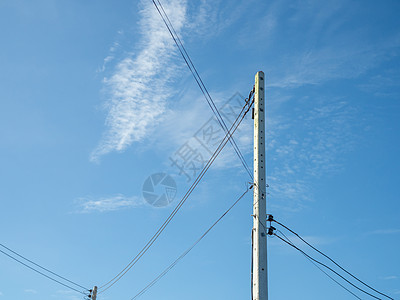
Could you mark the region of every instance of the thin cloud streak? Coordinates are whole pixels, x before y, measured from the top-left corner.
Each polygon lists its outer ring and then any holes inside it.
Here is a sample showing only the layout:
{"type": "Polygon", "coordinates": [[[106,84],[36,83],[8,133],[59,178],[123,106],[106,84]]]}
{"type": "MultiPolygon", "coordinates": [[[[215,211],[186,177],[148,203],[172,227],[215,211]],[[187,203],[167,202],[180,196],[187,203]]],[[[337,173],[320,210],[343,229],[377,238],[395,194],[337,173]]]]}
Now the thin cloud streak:
{"type": "Polygon", "coordinates": [[[96,198],[90,197],[83,197],[76,200],[78,207],[77,213],[107,212],[136,207],[144,205],[144,201],[138,197],[127,197],[121,194],[109,197],[96,198]]]}
{"type": "MultiPolygon", "coordinates": [[[[269,187],[268,191],[271,198],[271,208],[289,211],[297,211],[302,209],[306,203],[313,200],[313,181],[317,178],[334,174],[341,170],[343,161],[341,159],[342,155],[354,149],[357,139],[349,129],[357,114],[357,110],[348,103],[339,99],[320,99],[311,106],[305,101],[299,100],[297,106],[304,105],[304,113],[299,114],[294,118],[289,119],[282,114],[280,119],[276,118],[271,118],[267,120],[268,135],[267,140],[267,167],[269,187]],[[294,130],[294,128],[302,128],[302,130],[294,130]]],[[[273,107],[273,111],[281,111],[281,108],[273,107]]]]}
{"type": "MultiPolygon", "coordinates": [[[[118,62],[112,75],[104,80],[105,89],[109,99],[104,106],[108,113],[106,120],[106,130],[99,144],[90,155],[90,161],[98,162],[100,157],[113,151],[123,151],[134,142],[142,141],[159,122],[163,114],[167,109],[167,99],[173,94],[169,84],[174,78],[179,66],[171,61],[177,50],[161,19],[151,2],[143,1],[140,13],[142,17],[140,24],[142,38],[137,47],[141,49],[137,55],[129,54],[118,62]]],[[[170,17],[177,32],[181,30],[185,20],[186,10],[186,2],[182,0],[174,0],[164,4],[164,8],[170,17]]],[[[110,61],[112,56],[108,56],[105,60],[110,61]]]]}
{"type": "Polygon", "coordinates": [[[380,235],[385,234],[383,235],[394,234],[400,234],[400,229],[378,229],[380,230],[375,230],[370,232],[370,234],[376,235],[380,235]]]}

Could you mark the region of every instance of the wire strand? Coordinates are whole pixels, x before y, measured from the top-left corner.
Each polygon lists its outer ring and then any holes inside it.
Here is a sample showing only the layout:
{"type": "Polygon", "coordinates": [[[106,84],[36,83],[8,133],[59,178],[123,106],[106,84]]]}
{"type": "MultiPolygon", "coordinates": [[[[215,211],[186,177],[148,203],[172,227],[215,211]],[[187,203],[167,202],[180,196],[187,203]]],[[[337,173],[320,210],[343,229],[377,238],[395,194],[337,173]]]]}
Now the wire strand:
{"type": "Polygon", "coordinates": [[[130,300],[132,300],[136,299],[145,293],[163,277],[181,260],[207,235],[221,220],[225,215],[229,213],[229,212],[245,195],[249,190],[248,188],[222,215],[196,240],[188,249],[184,252],[171,264],[152,281],[138,293],[130,300]]]}
{"type": "Polygon", "coordinates": [[[68,279],[64,277],[59,275],[52,271],[44,267],[43,267],[36,263],[19,254],[11,249],[2,244],[0,244],[0,246],[6,249],[12,253],[23,259],[36,266],[66,281],[72,284],[85,290],[90,290],[83,286],[68,279]]]}
{"type": "Polygon", "coordinates": [[[55,279],[32,267],[25,263],[2,250],[0,248],[0,252],[1,252],[10,258],[14,260],[28,268],[51,280],[61,285],[84,295],[86,295],[85,293],[75,288],[61,282],[56,279],[55,279]]]}
{"type": "Polygon", "coordinates": [[[357,286],[344,277],[334,270],[325,264],[315,259],[306,253],[296,246],[290,243],[284,239],[280,236],[275,233],[272,234],[277,237],[284,242],[290,246],[297,250],[310,259],[318,264],[319,264],[326,268],[337,275],[338,276],[351,285],[362,292],[376,299],[381,299],[357,286]]]}
{"type": "MultiPolygon", "coordinates": [[[[228,128],[213,100],[200,76],[196,68],[191,59],[178,35],[173,26],[160,1],[157,0],[158,4],[152,0],[153,3],[161,17],[168,30],[174,41],[180,53],[193,76],[195,80],[203,94],[208,104],[216,117],[218,122],[225,132],[227,134],[228,128]],[[161,7],[159,9],[158,5],[161,7]]],[[[234,139],[233,138],[230,142],[248,174],[253,179],[252,173],[239,148],[234,139]]]]}
{"type": "MultiPolygon", "coordinates": [[[[322,272],[329,278],[337,284],[355,297],[361,300],[362,300],[361,298],[354,293],[339,282],[331,276],[319,266],[313,261],[309,258],[303,254],[307,259],[310,262],[317,268],[322,272]]],[[[293,245],[295,244],[281,231],[279,230],[276,230],[283,235],[285,239],[293,245]]]]}
{"type": "Polygon", "coordinates": [[[327,255],[322,252],[313,246],[304,239],[298,234],[283,224],[275,220],[272,220],[276,223],[280,225],[292,233],[296,236],[302,241],[314,250],[325,257],[333,263],[343,271],[359,282],[361,283],[375,292],[390,299],[394,300],[394,299],[387,295],[375,289],[369,285],[352,274],[341,266],[335,261],[327,255]]]}
{"type": "Polygon", "coordinates": [[[224,137],[210,159],[199,174],[186,193],[168,217],[152,237],[136,256],[132,259],[124,269],[113,278],[109,281],[100,287],[99,290],[102,289],[99,294],[104,292],[112,286],[122,278],[137,262],[147,251],[153,244],[158,238],[183,205],[208,170],[219,154],[225,146],[236,130],[241,123],[254,101],[250,105],[246,104],[242,109],[235,121],[232,125],[230,129],[224,137]],[[248,106],[247,110],[244,109],[248,106]]]}

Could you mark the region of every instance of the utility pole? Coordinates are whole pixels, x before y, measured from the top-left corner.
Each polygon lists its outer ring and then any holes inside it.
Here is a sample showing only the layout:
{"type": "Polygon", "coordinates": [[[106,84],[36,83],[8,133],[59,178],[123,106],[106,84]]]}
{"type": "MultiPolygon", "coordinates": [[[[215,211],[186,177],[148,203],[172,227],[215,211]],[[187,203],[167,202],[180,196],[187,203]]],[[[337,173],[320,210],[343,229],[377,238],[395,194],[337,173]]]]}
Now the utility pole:
{"type": "Polygon", "coordinates": [[[254,113],[254,198],[253,206],[252,257],[252,294],[253,300],[268,300],[267,264],[267,244],[266,221],[266,181],[265,133],[265,108],[264,85],[265,79],[263,71],[258,71],[255,77],[254,113]]]}
{"type": "Polygon", "coordinates": [[[94,286],[91,299],[94,300],[98,299],[97,298],[97,286],[94,286]]]}

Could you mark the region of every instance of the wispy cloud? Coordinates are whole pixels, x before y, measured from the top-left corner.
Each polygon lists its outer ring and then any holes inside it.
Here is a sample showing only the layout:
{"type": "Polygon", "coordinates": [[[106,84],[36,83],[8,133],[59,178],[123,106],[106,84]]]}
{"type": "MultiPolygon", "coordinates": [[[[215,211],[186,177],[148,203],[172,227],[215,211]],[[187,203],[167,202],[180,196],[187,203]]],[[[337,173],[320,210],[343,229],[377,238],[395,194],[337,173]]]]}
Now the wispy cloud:
{"type": "Polygon", "coordinates": [[[119,194],[114,196],[97,198],[91,197],[86,197],[78,198],[76,201],[78,208],[76,212],[81,213],[102,212],[106,212],[118,210],[131,208],[140,206],[144,204],[143,200],[139,197],[127,197],[123,195],[119,194]]]}
{"type": "Polygon", "coordinates": [[[26,293],[33,294],[37,294],[38,292],[36,290],[32,289],[25,289],[24,292],[26,293]]]}
{"type": "Polygon", "coordinates": [[[344,49],[332,47],[321,49],[313,49],[305,50],[299,55],[291,57],[286,57],[286,61],[290,66],[290,70],[281,65],[281,69],[275,78],[270,84],[271,87],[288,88],[294,88],[309,84],[319,84],[334,79],[353,78],[359,76],[369,69],[375,66],[384,59],[385,49],[376,49],[373,47],[365,45],[366,46],[356,46],[344,49]]]}
{"type": "MultiPolygon", "coordinates": [[[[388,49],[398,47],[400,39],[384,40],[380,43],[369,43],[365,37],[367,29],[341,31],[343,24],[351,20],[352,13],[347,12],[345,2],[336,2],[327,6],[315,2],[304,5],[290,4],[290,16],[279,17],[288,13],[287,7],[289,2],[269,5],[265,17],[246,20],[241,16],[244,9],[249,7],[247,1],[242,1],[238,10],[232,8],[222,10],[223,2],[202,1],[196,4],[174,0],[164,4],[176,29],[187,35],[192,32],[213,37],[236,22],[242,22],[240,36],[248,37],[249,28],[259,28],[264,38],[272,43],[279,37],[283,47],[278,55],[271,53],[276,58],[268,67],[268,104],[269,108],[267,113],[268,179],[271,207],[293,211],[299,210],[313,199],[312,191],[316,178],[339,172],[343,164],[340,157],[353,149],[358,140],[353,126],[362,126],[358,120],[354,122],[358,113],[356,108],[351,105],[351,99],[320,97],[298,99],[294,94],[294,88],[321,84],[333,79],[353,78],[365,73],[383,60],[388,49]],[[285,34],[292,32],[293,28],[302,28],[302,36],[285,39],[285,34]],[[285,44],[285,40],[290,40],[290,45],[285,44]],[[279,22],[285,18],[289,22],[279,22]]],[[[180,66],[174,63],[176,50],[170,37],[151,3],[142,2],[140,26],[143,37],[135,46],[136,53],[130,53],[117,60],[112,48],[105,60],[105,65],[112,60],[117,62],[114,72],[104,80],[109,99],[105,106],[108,113],[106,121],[107,129],[101,142],[91,155],[91,161],[97,161],[103,155],[113,151],[123,151],[134,142],[143,141],[151,133],[163,138],[156,139],[158,143],[168,143],[165,149],[172,154],[198,129],[191,120],[200,120],[208,108],[201,105],[203,99],[190,101],[191,108],[171,108],[167,101],[172,94],[170,84],[180,66]],[[152,132],[161,121],[164,126],[152,132]]],[[[241,165],[228,145],[216,163],[217,167],[232,167],[241,165]]],[[[234,136],[242,149],[251,149],[252,140],[239,135],[234,136]]],[[[251,125],[244,123],[243,127],[251,131],[251,125]]]]}
{"type": "MultiPolygon", "coordinates": [[[[118,62],[112,75],[104,80],[105,89],[109,99],[104,105],[108,113],[106,120],[106,130],[99,144],[91,154],[90,159],[97,162],[101,156],[113,151],[122,151],[134,142],[143,140],[156,125],[167,108],[166,100],[171,96],[172,92],[169,84],[174,78],[179,67],[172,59],[176,53],[175,45],[156,10],[149,1],[142,1],[140,28],[141,28],[142,37],[137,47],[141,50],[136,54],[130,53],[118,62]]],[[[185,21],[186,11],[186,2],[182,0],[173,0],[164,3],[164,7],[178,33],[181,29],[185,21]]],[[[111,55],[105,59],[105,63],[115,58],[111,55]]]]}
{"type": "MultiPolygon", "coordinates": [[[[268,71],[270,78],[269,86],[280,88],[295,88],[306,85],[317,85],[334,79],[355,78],[378,65],[387,59],[400,44],[399,33],[383,35],[376,40],[371,39],[371,34],[375,29],[372,24],[363,24],[362,28],[354,25],[354,17],[360,14],[355,7],[350,8],[345,1],[336,1],[328,4],[316,1],[312,1],[306,4],[292,1],[282,1],[278,3],[272,2],[264,5],[264,10],[251,21],[251,27],[255,29],[254,36],[262,42],[265,49],[265,55],[274,59],[268,65],[268,71]],[[300,30],[301,34],[293,35],[294,30],[300,30]]],[[[241,35],[246,46],[249,30],[245,25],[242,30],[241,35]]]]}
{"type": "Polygon", "coordinates": [[[398,276],[390,275],[392,276],[387,276],[381,278],[384,280],[394,280],[400,278],[398,276]]]}
{"type": "MultiPolygon", "coordinates": [[[[186,28],[196,40],[196,44],[203,42],[208,39],[218,36],[226,30],[232,25],[244,17],[243,12],[247,10],[252,5],[250,0],[230,2],[218,0],[203,0],[199,1],[188,1],[188,22],[186,28]]],[[[190,40],[192,36],[188,35],[187,38],[190,40]]]]}
{"type": "MultiPolygon", "coordinates": [[[[292,100],[296,105],[285,106],[279,108],[271,107],[273,111],[279,113],[280,117],[272,117],[267,120],[267,155],[268,163],[267,167],[269,190],[271,198],[271,208],[295,211],[300,210],[309,201],[313,199],[313,181],[317,178],[334,174],[341,170],[343,162],[340,157],[353,149],[357,139],[354,135],[354,121],[357,115],[357,109],[341,99],[319,99],[311,102],[306,99],[292,100]],[[293,111],[292,106],[298,111],[293,111]]],[[[362,122],[358,122],[356,126],[362,126],[362,122]]]]}
{"type": "Polygon", "coordinates": [[[396,234],[400,234],[400,229],[392,228],[390,229],[383,229],[375,230],[368,233],[371,234],[378,235],[385,234],[383,235],[396,234]]]}

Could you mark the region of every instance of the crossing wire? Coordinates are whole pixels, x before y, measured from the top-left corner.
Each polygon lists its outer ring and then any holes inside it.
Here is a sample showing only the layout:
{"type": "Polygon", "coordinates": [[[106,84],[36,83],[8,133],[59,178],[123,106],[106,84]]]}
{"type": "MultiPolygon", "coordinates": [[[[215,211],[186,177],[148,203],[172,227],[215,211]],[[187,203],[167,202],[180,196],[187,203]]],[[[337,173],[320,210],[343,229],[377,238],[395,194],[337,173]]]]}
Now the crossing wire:
{"type": "Polygon", "coordinates": [[[130,300],[132,300],[136,299],[145,293],[172,269],[181,260],[207,235],[221,220],[225,215],[229,213],[229,212],[245,195],[250,190],[248,189],[221,215],[197,240],[184,252],[171,264],[152,281],[137,294],[130,300]]]}
{"type": "MultiPolygon", "coordinates": [[[[32,267],[18,259],[9,254],[4,251],[0,249],[0,252],[12,259],[16,261],[24,266],[53,281],[68,288],[81,294],[86,295],[83,291],[81,291],[56,279],[55,279],[48,275],[32,267]]],[[[57,276],[59,277],[64,279],[64,278],[58,275],[57,276]]],[[[43,269],[47,270],[47,269],[40,267],[43,269]]],[[[84,288],[84,289],[88,291],[88,289],[84,288]]],[[[56,274],[52,272],[50,272],[53,274],[56,274]]]]}
{"type": "Polygon", "coordinates": [[[249,110],[252,104],[251,102],[244,114],[243,113],[247,105],[247,104],[243,107],[240,113],[230,129],[215,151],[212,156],[193,183],[181,200],[177,205],[173,211],[153,236],[137,255],[131,261],[125,268],[112,279],[108,282],[100,287],[101,290],[98,294],[102,293],[108,289],[121,279],[144,254],[152,245],[179,210],[210,167],[218,155],[222,150],[232,135],[234,133],[249,110]],[[241,117],[242,113],[244,115],[241,117]]]}
{"type": "MultiPolygon", "coordinates": [[[[362,300],[361,298],[354,293],[339,282],[336,280],[325,271],[313,261],[311,259],[304,255],[308,260],[309,261],[322,272],[329,278],[337,284],[355,297],[360,300],[362,300]]],[[[295,244],[282,232],[283,231],[277,230],[279,233],[283,235],[285,239],[293,245],[295,244]]]]}
{"type": "Polygon", "coordinates": [[[34,265],[58,277],[59,278],[64,280],[72,284],[85,290],[90,290],[83,286],[68,279],[64,277],[59,275],[52,271],[30,260],[18,253],[2,244],[0,244],[0,246],[6,249],[10,252],[25,260],[34,265]]]}
{"type": "Polygon", "coordinates": [[[320,265],[326,268],[341,278],[349,284],[360,291],[376,299],[381,299],[357,286],[344,277],[334,270],[325,264],[319,261],[312,257],[296,246],[287,241],[283,238],[275,233],[272,234],[281,240],[285,243],[292,247],[300,252],[308,258],[320,265]]]}
{"type": "Polygon", "coordinates": [[[245,104],[242,109],[238,116],[222,140],[210,159],[199,174],[184,196],[182,198],[175,208],[164,222],[141,250],[128,264],[124,269],[113,278],[99,288],[99,294],[103,293],[111,287],[123,277],[139,260],[148,250],[154,243],[172,220],[191,194],[208,170],[219,154],[225,146],[235,132],[250,109],[254,101],[254,98],[253,101],[245,104]]]}
{"type": "MultiPolygon", "coordinates": [[[[216,117],[219,124],[223,129],[227,134],[228,128],[212,98],[207,89],[196,68],[191,59],[178,35],[173,26],[160,1],[157,0],[158,5],[155,0],[152,0],[153,3],[161,17],[163,21],[174,41],[180,53],[193,76],[200,89],[204,96],[208,104],[216,117]]],[[[234,149],[240,160],[243,166],[251,178],[253,179],[253,175],[236,142],[232,137],[229,141],[234,149]]],[[[249,95],[248,99],[250,99],[252,94],[254,91],[252,90],[249,95]]]]}
{"type": "Polygon", "coordinates": [[[270,220],[280,225],[292,233],[296,236],[307,245],[317,252],[325,257],[333,263],[343,271],[359,282],[361,283],[375,292],[381,295],[393,300],[394,299],[385,294],[375,289],[363,281],[361,280],[341,266],[335,261],[330,257],[319,250],[310,244],[298,234],[283,224],[273,219],[274,220],[270,220]]]}

